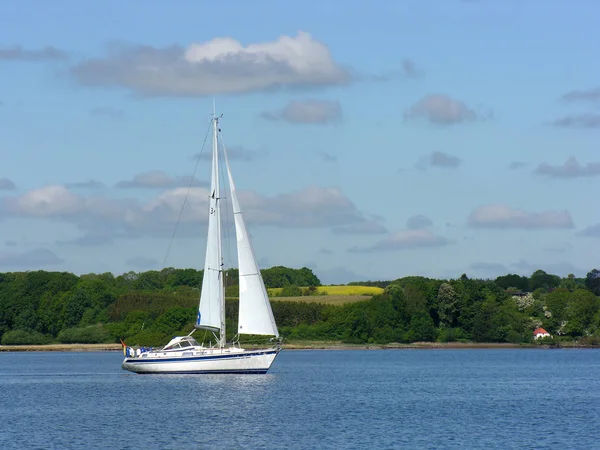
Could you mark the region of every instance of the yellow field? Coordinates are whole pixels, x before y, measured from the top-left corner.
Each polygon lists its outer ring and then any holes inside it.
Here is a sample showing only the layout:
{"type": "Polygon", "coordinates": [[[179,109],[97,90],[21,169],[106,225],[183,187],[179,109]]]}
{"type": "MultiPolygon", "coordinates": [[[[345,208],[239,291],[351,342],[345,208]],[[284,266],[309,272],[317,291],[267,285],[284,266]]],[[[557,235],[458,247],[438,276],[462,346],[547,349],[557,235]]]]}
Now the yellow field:
{"type": "MultiPolygon", "coordinates": [[[[370,296],[383,293],[384,289],[383,288],[367,286],[345,286],[321,286],[317,287],[317,295],[321,296],[325,295],[332,296],[370,296]]],[[[270,297],[275,297],[281,292],[282,288],[271,288],[267,290],[270,297]]]]}
{"type": "Polygon", "coordinates": [[[364,296],[366,295],[370,296],[383,293],[384,289],[383,288],[368,286],[322,286],[317,288],[317,294],[325,293],[328,295],[344,295],[351,296],[360,295],[364,296]]]}
{"type": "Polygon", "coordinates": [[[349,303],[364,301],[369,300],[370,296],[360,295],[314,295],[310,296],[288,297],[270,297],[270,301],[288,302],[320,303],[330,305],[335,305],[337,306],[349,303]]]}

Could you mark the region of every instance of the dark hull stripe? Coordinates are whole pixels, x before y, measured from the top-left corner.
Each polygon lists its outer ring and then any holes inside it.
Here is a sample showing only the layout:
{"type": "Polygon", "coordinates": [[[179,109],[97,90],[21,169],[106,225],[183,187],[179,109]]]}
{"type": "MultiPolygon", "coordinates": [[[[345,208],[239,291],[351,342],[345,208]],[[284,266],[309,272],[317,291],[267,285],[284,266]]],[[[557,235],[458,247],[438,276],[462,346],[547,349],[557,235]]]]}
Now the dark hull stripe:
{"type": "Polygon", "coordinates": [[[245,369],[243,370],[208,370],[204,371],[200,370],[165,372],[166,371],[148,372],[138,372],[139,375],[148,374],[162,374],[166,375],[175,374],[266,374],[268,369],[245,369]]]}
{"type": "Polygon", "coordinates": [[[266,351],[250,353],[232,354],[203,355],[188,357],[157,358],[126,358],[124,363],[137,365],[144,364],[178,362],[187,362],[211,360],[222,359],[233,359],[264,355],[277,354],[278,350],[273,350],[271,351],[266,351]]]}

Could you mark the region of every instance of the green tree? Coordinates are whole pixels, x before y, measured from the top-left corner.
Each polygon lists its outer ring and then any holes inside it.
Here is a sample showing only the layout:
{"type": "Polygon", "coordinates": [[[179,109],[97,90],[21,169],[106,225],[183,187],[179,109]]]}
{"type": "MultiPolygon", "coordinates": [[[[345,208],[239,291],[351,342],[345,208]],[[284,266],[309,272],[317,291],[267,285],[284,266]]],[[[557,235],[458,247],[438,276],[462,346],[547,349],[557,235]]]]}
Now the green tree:
{"type": "Polygon", "coordinates": [[[407,325],[410,320],[410,316],[407,307],[406,298],[404,293],[404,289],[400,285],[396,284],[389,284],[385,289],[384,293],[390,298],[393,308],[397,311],[399,323],[403,325],[407,325]]]}
{"type": "Polygon", "coordinates": [[[435,341],[436,333],[436,329],[431,316],[425,312],[421,311],[412,316],[410,324],[409,335],[409,340],[414,342],[419,341],[423,341],[428,342],[435,341]]]}
{"type": "Polygon", "coordinates": [[[502,338],[499,334],[500,314],[500,307],[496,299],[493,295],[489,295],[485,301],[481,303],[474,319],[472,334],[474,340],[480,342],[502,342],[502,338]]]}
{"type": "Polygon", "coordinates": [[[90,298],[86,290],[81,288],[76,290],[73,294],[67,297],[64,307],[62,317],[62,321],[67,327],[71,327],[79,323],[85,311],[91,304],[90,298]]]}
{"type": "Polygon", "coordinates": [[[441,326],[445,328],[453,328],[456,324],[458,313],[458,306],[459,296],[451,285],[447,283],[441,283],[438,293],[438,314],[441,326]]]}
{"type": "Polygon", "coordinates": [[[595,317],[600,309],[600,298],[595,295],[591,292],[582,289],[578,289],[569,295],[568,304],[565,311],[565,315],[567,320],[566,333],[574,337],[592,333],[591,327],[595,317]]]}
{"type": "Polygon", "coordinates": [[[543,295],[541,299],[546,308],[545,315],[543,319],[544,324],[548,330],[553,334],[558,332],[562,322],[567,319],[566,314],[566,309],[570,299],[571,294],[566,288],[558,288],[548,294],[543,295]]]}
{"type": "Polygon", "coordinates": [[[296,271],[296,277],[295,283],[301,286],[320,286],[321,283],[318,277],[314,274],[312,270],[306,267],[302,267],[302,268],[296,271]]]}
{"type": "Polygon", "coordinates": [[[586,288],[588,289],[596,295],[600,297],[600,270],[596,269],[592,269],[586,276],[585,283],[586,288]]]}
{"type": "Polygon", "coordinates": [[[531,290],[542,289],[548,291],[558,287],[562,281],[559,276],[549,274],[542,270],[536,270],[530,277],[530,286],[531,290]]]}
{"type": "Polygon", "coordinates": [[[137,290],[158,290],[164,287],[163,281],[161,275],[158,271],[146,271],[138,274],[133,284],[133,288],[137,290]]]}
{"type": "Polygon", "coordinates": [[[529,280],[527,277],[516,275],[518,274],[510,274],[497,277],[495,281],[496,284],[504,289],[507,289],[511,287],[516,288],[521,291],[526,292],[530,291],[529,280]]]}

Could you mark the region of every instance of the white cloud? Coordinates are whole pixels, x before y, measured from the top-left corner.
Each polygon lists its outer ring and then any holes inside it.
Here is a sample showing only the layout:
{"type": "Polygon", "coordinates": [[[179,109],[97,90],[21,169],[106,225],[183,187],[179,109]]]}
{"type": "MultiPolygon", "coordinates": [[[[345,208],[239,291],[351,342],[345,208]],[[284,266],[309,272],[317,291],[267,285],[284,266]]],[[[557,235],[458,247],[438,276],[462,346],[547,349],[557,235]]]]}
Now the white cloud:
{"type": "Polygon", "coordinates": [[[394,251],[418,248],[435,247],[441,247],[453,243],[453,241],[444,237],[436,235],[431,229],[433,222],[426,216],[421,214],[410,217],[407,221],[406,229],[390,233],[383,239],[370,246],[363,247],[353,246],[347,250],[352,253],[365,253],[385,251],[394,251]]]}
{"type": "Polygon", "coordinates": [[[549,245],[542,249],[547,252],[556,253],[565,253],[573,249],[573,245],[572,244],[568,242],[558,243],[555,242],[550,245],[549,245]]]}
{"type": "Polygon", "coordinates": [[[491,118],[491,112],[483,113],[479,113],[461,101],[444,94],[433,94],[424,97],[412,106],[405,114],[405,119],[417,119],[422,118],[427,120],[431,123],[441,125],[450,125],[464,122],[491,118]]]}
{"type": "Polygon", "coordinates": [[[66,187],[70,189],[88,189],[93,190],[104,189],[106,186],[102,182],[95,180],[88,180],[90,181],[80,182],[66,183],[65,186],[66,187]]]}
{"type": "MultiPolygon", "coordinates": [[[[116,238],[128,236],[123,230],[112,227],[103,227],[104,223],[99,223],[98,226],[92,226],[90,230],[85,232],[83,235],[69,240],[57,240],[55,243],[62,246],[65,245],[72,245],[88,247],[100,246],[112,243],[116,238]]],[[[127,237],[135,237],[134,235],[130,235],[127,237]]]]}
{"type": "Polygon", "coordinates": [[[297,192],[276,195],[271,197],[265,197],[249,191],[240,191],[240,202],[249,222],[254,224],[271,225],[292,228],[340,226],[363,221],[363,217],[354,204],[338,188],[328,188],[311,185],[297,192]]]}
{"type": "Polygon", "coordinates": [[[508,269],[504,265],[499,263],[481,262],[477,262],[470,264],[469,268],[486,276],[496,277],[501,275],[508,274],[508,269]]]}
{"type": "Polygon", "coordinates": [[[0,48],[0,61],[31,61],[58,60],[64,60],[68,58],[67,53],[52,46],[47,46],[40,49],[25,49],[22,47],[17,45],[12,47],[0,48]]]}
{"type": "Polygon", "coordinates": [[[378,221],[374,220],[365,220],[357,222],[346,225],[333,228],[332,231],[335,234],[361,234],[365,235],[380,234],[387,233],[387,229],[378,221]]]}
{"type": "Polygon", "coordinates": [[[63,186],[57,185],[49,185],[42,188],[32,190],[21,196],[15,197],[5,197],[2,202],[3,210],[10,215],[37,217],[56,217],[74,215],[82,212],[86,209],[85,200],[67,189],[63,186]]]}
{"type": "Polygon", "coordinates": [[[411,229],[407,230],[401,230],[391,234],[387,237],[371,246],[367,247],[351,247],[348,251],[354,253],[362,253],[386,251],[394,251],[418,248],[437,247],[448,245],[451,241],[443,237],[435,235],[432,231],[425,229],[411,229]]]}
{"type": "Polygon", "coordinates": [[[138,256],[127,259],[125,263],[129,266],[137,269],[146,270],[154,269],[156,270],[159,266],[159,262],[154,259],[142,256],[138,256]]]}
{"type": "Polygon", "coordinates": [[[123,219],[127,229],[133,230],[137,233],[153,235],[164,235],[172,232],[185,201],[185,207],[181,215],[179,231],[183,234],[189,235],[194,232],[198,233],[193,224],[202,223],[207,221],[209,190],[205,188],[193,188],[189,189],[184,187],[168,190],[151,200],[130,211],[123,219]]]}
{"type": "Polygon", "coordinates": [[[264,119],[277,121],[280,120],[294,124],[328,124],[340,121],[343,113],[339,101],[331,101],[310,99],[301,101],[290,101],[282,110],[271,112],[263,112],[261,115],[264,119]]]}
{"type": "Polygon", "coordinates": [[[270,90],[280,88],[337,85],[350,82],[350,74],[333,59],[327,46],[313,38],[310,34],[301,31],[295,36],[282,36],[274,41],[245,45],[230,37],[217,38],[201,43],[192,43],[185,49],[178,46],[159,48],[148,46],[113,46],[105,58],[86,60],[74,66],[70,71],[81,84],[89,86],[122,87],[142,95],[200,96],[270,90]]]}
{"type": "Polygon", "coordinates": [[[596,237],[600,238],[600,222],[599,224],[593,225],[587,227],[583,230],[578,233],[580,236],[589,237],[596,237]]]}
{"type": "Polygon", "coordinates": [[[555,120],[550,124],[557,127],[570,128],[589,128],[591,129],[596,128],[600,128],[600,114],[586,113],[588,114],[569,115],[555,120]]]}
{"type": "Polygon", "coordinates": [[[175,177],[167,175],[165,172],[158,170],[137,174],[130,180],[122,181],[118,182],[114,187],[123,188],[158,188],[169,189],[179,187],[185,187],[189,186],[191,181],[192,186],[207,186],[208,182],[201,181],[196,178],[192,180],[192,176],[179,176],[175,177]]]}
{"type": "Polygon", "coordinates": [[[414,78],[412,79],[421,78],[424,76],[424,71],[423,71],[416,67],[414,61],[408,58],[403,58],[401,62],[401,74],[406,78],[414,78]]]}
{"type": "Polygon", "coordinates": [[[473,210],[470,214],[467,220],[470,226],[478,228],[492,228],[505,229],[509,228],[534,229],[554,228],[563,229],[574,227],[572,219],[568,211],[556,211],[530,212],[519,209],[511,208],[510,206],[498,204],[480,206],[473,210]]]}
{"type": "Polygon", "coordinates": [[[33,269],[48,266],[57,265],[65,262],[53,252],[44,248],[38,248],[36,249],[20,253],[14,253],[8,252],[4,253],[0,253],[0,267],[10,270],[29,269],[33,269]]]}
{"type": "Polygon", "coordinates": [[[421,215],[416,215],[409,218],[407,222],[407,229],[411,230],[424,229],[429,227],[433,225],[433,223],[430,218],[425,215],[419,214],[421,215]]]}
{"type": "Polygon", "coordinates": [[[14,217],[38,219],[49,219],[74,224],[88,234],[101,233],[107,234],[109,229],[112,235],[122,235],[127,224],[125,218],[136,214],[136,210],[140,208],[137,201],[129,199],[113,199],[98,195],[86,197],[75,193],[61,185],[48,185],[17,196],[0,198],[0,217],[14,217]]]}
{"type": "Polygon", "coordinates": [[[519,161],[514,161],[510,163],[508,167],[511,170],[516,170],[524,167],[528,165],[527,163],[519,161]]]}
{"type": "MultiPolygon", "coordinates": [[[[130,199],[116,199],[100,195],[85,196],[75,193],[63,186],[49,185],[18,196],[0,198],[0,216],[45,219],[49,219],[74,224],[83,232],[82,236],[61,244],[98,245],[120,238],[136,238],[144,236],[169,236],[173,231],[187,194],[186,204],[180,219],[178,235],[198,236],[198,225],[206,223],[209,190],[200,187],[188,188],[176,188],[168,190],[146,202],[130,199]]],[[[250,226],[273,226],[289,228],[337,227],[364,222],[366,218],[339,189],[321,187],[312,185],[295,192],[270,196],[265,196],[249,191],[238,192],[243,210],[250,226]]]]}
{"type": "Polygon", "coordinates": [[[593,103],[600,105],[600,88],[593,88],[595,89],[582,90],[578,90],[572,91],[562,96],[561,100],[568,102],[588,102],[593,103]]]}
{"type": "MultiPolygon", "coordinates": [[[[233,161],[235,160],[245,162],[250,162],[264,158],[269,155],[269,151],[265,149],[247,149],[243,147],[239,146],[234,146],[230,147],[226,147],[228,161],[233,161]]],[[[195,154],[190,157],[194,160],[197,160],[200,156],[202,160],[209,161],[212,159],[212,152],[210,150],[195,154]]]]}
{"type": "Polygon", "coordinates": [[[591,162],[583,166],[579,163],[575,157],[570,157],[563,165],[553,166],[545,162],[541,164],[535,169],[534,173],[556,178],[570,178],[600,176],[600,162],[591,162]]]}
{"type": "Polygon", "coordinates": [[[11,180],[7,178],[0,178],[0,190],[12,190],[16,189],[16,187],[15,183],[11,180]]]}
{"type": "Polygon", "coordinates": [[[416,165],[417,168],[422,169],[429,167],[456,168],[459,167],[462,162],[460,158],[440,151],[436,151],[420,159],[416,165]]]}

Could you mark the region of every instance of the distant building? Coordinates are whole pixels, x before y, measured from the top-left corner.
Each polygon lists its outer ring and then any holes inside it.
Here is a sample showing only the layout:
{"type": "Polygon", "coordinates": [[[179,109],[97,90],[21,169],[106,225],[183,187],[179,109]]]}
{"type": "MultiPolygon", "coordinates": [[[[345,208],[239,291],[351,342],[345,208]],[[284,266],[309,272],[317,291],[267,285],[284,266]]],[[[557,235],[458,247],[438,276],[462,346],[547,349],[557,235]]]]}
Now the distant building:
{"type": "Polygon", "coordinates": [[[545,329],[541,328],[538,328],[533,331],[534,340],[535,339],[537,339],[547,337],[551,337],[551,336],[545,329]]]}
{"type": "Polygon", "coordinates": [[[524,297],[529,295],[531,293],[520,291],[516,291],[511,294],[513,296],[524,297]]]}

